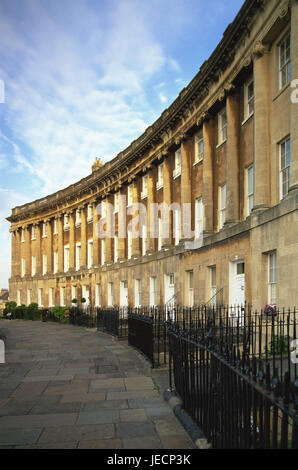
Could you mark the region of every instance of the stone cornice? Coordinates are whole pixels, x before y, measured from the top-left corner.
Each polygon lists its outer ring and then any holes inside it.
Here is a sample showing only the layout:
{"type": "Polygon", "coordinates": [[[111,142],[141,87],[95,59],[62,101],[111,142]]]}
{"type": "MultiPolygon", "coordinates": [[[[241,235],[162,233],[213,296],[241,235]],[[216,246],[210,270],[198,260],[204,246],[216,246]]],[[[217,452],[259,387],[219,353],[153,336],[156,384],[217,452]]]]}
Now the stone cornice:
{"type": "MultiPolygon", "coordinates": [[[[69,205],[77,207],[83,203],[85,205],[95,197],[100,200],[108,194],[114,192],[142,172],[144,164],[149,168],[156,161],[164,157],[177,143],[182,141],[191,126],[196,126],[205,119],[209,109],[215,102],[225,98],[233,87],[231,77],[224,87],[216,91],[205,106],[206,99],[210,94],[211,88],[217,83],[223,73],[234,58],[236,50],[242,40],[248,35],[256,13],[266,2],[262,0],[246,0],[233,22],[228,27],[224,33],[222,39],[208,60],[203,63],[199,71],[187,87],[182,90],[177,98],[146,131],[127,148],[110,161],[90,175],[64,189],[46,197],[13,209],[12,214],[7,220],[16,223],[30,217],[36,217],[43,212],[63,212],[69,209],[69,205]],[[196,111],[196,110],[204,101],[204,110],[196,111]],[[176,127],[175,134],[172,130],[176,127]],[[86,198],[84,202],[80,200],[86,198]],[[148,157],[144,159],[147,153],[148,157]]],[[[247,55],[233,70],[239,71],[246,63],[250,64],[251,56],[247,55]]]]}

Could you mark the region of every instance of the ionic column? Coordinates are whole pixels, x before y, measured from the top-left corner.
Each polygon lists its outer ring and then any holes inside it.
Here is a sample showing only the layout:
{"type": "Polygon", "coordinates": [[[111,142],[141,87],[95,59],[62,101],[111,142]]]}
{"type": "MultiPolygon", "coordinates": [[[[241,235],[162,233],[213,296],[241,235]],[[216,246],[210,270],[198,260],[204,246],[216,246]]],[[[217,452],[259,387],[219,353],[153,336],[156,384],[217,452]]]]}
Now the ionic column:
{"type": "MultiPolygon", "coordinates": [[[[171,205],[171,183],[172,177],[171,170],[168,157],[164,159],[164,170],[163,193],[163,201],[169,208],[171,205]]],[[[172,214],[170,211],[168,221],[164,220],[162,225],[164,232],[167,236],[163,236],[162,243],[162,248],[166,248],[172,245],[172,214]]]]}
{"type": "MultiPolygon", "coordinates": [[[[290,130],[291,146],[290,179],[290,186],[289,191],[293,190],[298,189],[298,103],[292,100],[291,99],[290,110],[290,130]]],[[[298,80],[298,0],[292,0],[291,7],[291,72],[292,80],[298,80]]],[[[297,91],[298,82],[296,82],[295,87],[297,91]]],[[[297,93],[295,95],[297,98],[297,93]]]]}
{"type": "Polygon", "coordinates": [[[112,196],[110,194],[106,199],[106,224],[107,229],[105,245],[105,263],[110,264],[113,262],[112,238],[113,230],[113,201],[111,200],[112,196]]]}
{"type": "Polygon", "coordinates": [[[86,268],[87,266],[87,219],[86,206],[82,206],[80,207],[81,211],[81,268],[86,268]]]}
{"type": "Polygon", "coordinates": [[[73,210],[70,214],[70,223],[69,242],[69,269],[74,271],[75,267],[75,248],[76,250],[75,241],[75,220],[76,214],[73,210]]]}
{"type": "Polygon", "coordinates": [[[254,210],[264,209],[269,207],[270,200],[269,191],[269,174],[270,146],[269,123],[269,92],[270,88],[269,59],[268,49],[260,43],[254,48],[254,180],[254,210]]]}
{"type": "Polygon", "coordinates": [[[230,94],[227,98],[226,102],[227,122],[227,132],[226,155],[226,219],[225,224],[234,223],[239,220],[239,127],[240,123],[239,96],[236,94],[230,94]]]}
{"type": "Polygon", "coordinates": [[[10,228],[11,236],[11,277],[15,276],[17,273],[16,265],[17,255],[17,230],[11,230],[10,228]]]}
{"type": "Polygon", "coordinates": [[[98,223],[98,215],[96,211],[96,208],[98,203],[95,200],[93,203],[93,265],[98,267],[99,263],[99,258],[100,244],[100,240],[98,237],[97,225],[98,223]]]}
{"type": "Polygon", "coordinates": [[[148,172],[148,184],[147,207],[147,253],[149,254],[155,252],[156,223],[154,211],[152,206],[155,202],[155,183],[153,171],[148,172]]]}
{"type": "Polygon", "coordinates": [[[181,144],[181,220],[182,228],[181,233],[184,240],[190,238],[191,228],[191,181],[190,164],[191,164],[189,156],[187,149],[187,144],[184,139],[181,144]]]}
{"type": "Polygon", "coordinates": [[[119,200],[118,221],[118,261],[120,262],[125,260],[125,247],[127,238],[127,234],[126,211],[126,197],[120,192],[119,200]]]}
{"type": "Polygon", "coordinates": [[[48,221],[47,234],[46,252],[47,258],[47,273],[52,273],[53,271],[53,224],[51,220],[48,221]]]}
{"type": "Polygon", "coordinates": [[[204,148],[203,169],[203,185],[202,189],[203,211],[203,233],[208,234],[212,234],[214,229],[213,224],[213,167],[212,163],[213,157],[213,148],[214,126],[213,122],[210,119],[209,121],[205,120],[203,123],[203,142],[204,148]]]}
{"type": "MultiPolygon", "coordinates": [[[[132,245],[132,257],[139,257],[141,253],[140,248],[140,238],[139,233],[140,235],[140,221],[139,219],[138,228],[138,234],[133,234],[132,245]]],[[[139,183],[138,179],[133,182],[133,204],[137,204],[140,203],[140,198],[139,183]]],[[[134,218],[140,215],[138,210],[134,210],[134,214],[131,216],[134,218]]]]}
{"type": "Polygon", "coordinates": [[[35,252],[36,260],[36,274],[40,275],[41,273],[41,224],[44,222],[41,222],[36,224],[36,239],[35,244],[36,248],[35,252]]]}
{"type": "Polygon", "coordinates": [[[29,226],[26,226],[24,227],[25,231],[25,275],[31,275],[31,238],[30,233],[29,226]]]}
{"type": "Polygon", "coordinates": [[[60,215],[58,218],[58,272],[63,272],[64,270],[64,215],[60,215]]]}

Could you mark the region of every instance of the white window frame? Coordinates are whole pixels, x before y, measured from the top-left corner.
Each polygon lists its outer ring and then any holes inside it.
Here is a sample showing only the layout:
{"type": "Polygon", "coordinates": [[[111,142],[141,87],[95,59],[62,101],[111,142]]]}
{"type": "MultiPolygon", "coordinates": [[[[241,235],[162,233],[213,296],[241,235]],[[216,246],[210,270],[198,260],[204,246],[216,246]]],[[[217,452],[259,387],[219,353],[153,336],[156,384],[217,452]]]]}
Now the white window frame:
{"type": "Polygon", "coordinates": [[[194,274],[193,270],[189,270],[188,272],[187,270],[187,278],[188,296],[188,305],[189,307],[193,307],[194,305],[194,274]]]}
{"type": "Polygon", "coordinates": [[[27,305],[30,305],[32,301],[32,289],[27,289],[27,305]]]}
{"type": "Polygon", "coordinates": [[[64,214],[64,218],[63,220],[64,222],[63,226],[64,230],[65,231],[69,230],[70,226],[70,221],[69,214],[64,214]]]}
{"type": "Polygon", "coordinates": [[[107,297],[108,297],[107,300],[108,306],[111,307],[114,305],[114,283],[112,282],[108,282],[107,297]]]}
{"type": "Polygon", "coordinates": [[[114,194],[114,213],[118,213],[119,211],[119,204],[120,192],[118,192],[114,194]]]}
{"type": "Polygon", "coordinates": [[[127,206],[131,206],[133,203],[133,186],[131,183],[127,188],[127,206]]]}
{"type": "Polygon", "coordinates": [[[54,273],[58,273],[59,267],[59,258],[58,251],[55,251],[54,254],[54,273]]]}
{"type": "Polygon", "coordinates": [[[25,258],[21,258],[21,277],[24,277],[26,272],[26,260],[25,258]]]}
{"type": "Polygon", "coordinates": [[[254,164],[251,164],[250,166],[246,168],[246,179],[245,177],[246,185],[246,214],[247,218],[250,215],[254,205],[254,164]],[[250,177],[252,171],[252,188],[250,188],[250,177]]]}
{"type": "Polygon", "coordinates": [[[42,238],[46,238],[48,233],[48,226],[47,222],[43,222],[42,227],[42,238]]]}
{"type": "Polygon", "coordinates": [[[36,238],[36,234],[37,228],[35,224],[32,225],[31,234],[31,240],[35,240],[36,238]]]}
{"type": "Polygon", "coordinates": [[[290,136],[289,136],[279,143],[279,162],[280,184],[280,200],[281,200],[288,194],[290,185],[290,176],[291,154],[291,143],[290,136]],[[284,145],[285,153],[284,151],[285,159],[285,164],[286,165],[282,166],[282,159],[283,147],[284,145]],[[286,191],[284,193],[284,180],[285,182],[286,191]],[[288,147],[288,151],[287,153],[287,149],[288,147]],[[287,157],[288,154],[288,159],[287,157]]]}
{"type": "Polygon", "coordinates": [[[75,264],[77,272],[79,269],[80,271],[81,263],[81,243],[79,242],[77,243],[76,244],[76,257],[75,264]]]}
{"type": "Polygon", "coordinates": [[[142,280],[140,279],[135,279],[135,307],[141,307],[142,305],[142,280]]]}
{"type": "Polygon", "coordinates": [[[178,178],[181,174],[182,160],[182,150],[180,146],[176,151],[175,154],[175,167],[173,171],[173,177],[174,179],[178,178]]]}
{"type": "Polygon", "coordinates": [[[147,226],[148,225],[144,224],[142,226],[142,254],[143,256],[146,255],[147,245],[147,226]]]}
{"type": "Polygon", "coordinates": [[[227,118],[226,107],[224,107],[218,114],[218,145],[220,145],[227,141],[227,118]],[[225,120],[224,118],[225,115],[225,120]]]}
{"type": "Polygon", "coordinates": [[[92,268],[93,264],[93,239],[89,239],[87,245],[87,267],[88,269],[92,268]]]}
{"type": "Polygon", "coordinates": [[[279,70],[279,88],[280,90],[286,86],[291,80],[291,32],[289,31],[284,37],[281,41],[278,46],[279,70]],[[286,59],[282,61],[282,51],[283,47],[287,52],[286,44],[289,39],[289,56],[283,58],[286,59]],[[285,80],[283,80],[283,74],[285,70],[285,80]]]}
{"type": "Polygon", "coordinates": [[[93,221],[93,203],[89,203],[87,206],[87,222],[89,222],[93,221]]]}
{"type": "Polygon", "coordinates": [[[174,210],[174,237],[175,245],[177,246],[179,243],[181,239],[181,210],[177,208],[177,209],[174,210]]]}
{"type": "Polygon", "coordinates": [[[219,229],[222,229],[226,220],[226,183],[223,183],[225,184],[219,186],[219,229]]]}
{"type": "Polygon", "coordinates": [[[132,255],[132,247],[133,241],[132,232],[133,231],[129,230],[127,232],[127,258],[130,259],[131,259],[132,255]]]}
{"type": "Polygon", "coordinates": [[[101,239],[101,265],[104,265],[105,263],[105,253],[106,241],[105,239],[101,239]]]}
{"type": "Polygon", "coordinates": [[[69,245],[64,245],[64,272],[67,272],[69,270],[70,264],[70,249],[69,245]]]}
{"type": "Polygon", "coordinates": [[[75,214],[76,219],[75,223],[76,227],[79,227],[81,224],[81,209],[77,209],[76,212],[76,216],[75,214]]]}
{"type": "Polygon", "coordinates": [[[204,155],[204,146],[203,129],[202,129],[194,136],[195,150],[194,161],[194,165],[203,161],[204,155]]]}
{"type": "Polygon", "coordinates": [[[21,230],[21,241],[23,244],[26,240],[25,239],[25,230],[23,227],[21,230]]]}
{"type": "Polygon", "coordinates": [[[217,290],[216,283],[216,267],[215,265],[209,267],[210,271],[210,294],[211,304],[212,306],[216,306],[216,294],[217,290]]]}
{"type": "Polygon", "coordinates": [[[195,239],[199,239],[200,237],[203,233],[203,202],[202,197],[195,199],[195,239]]]}
{"type": "Polygon", "coordinates": [[[149,301],[150,307],[154,307],[157,306],[157,277],[155,276],[151,276],[150,279],[149,284],[150,282],[149,301]]]}
{"type": "Polygon", "coordinates": [[[100,283],[96,283],[95,286],[95,305],[96,307],[100,307],[101,305],[101,285],[100,283]]]}
{"type": "Polygon", "coordinates": [[[161,163],[158,167],[158,177],[156,185],[156,189],[159,190],[162,188],[163,188],[164,182],[164,163],[161,163]]]}
{"type": "Polygon", "coordinates": [[[55,218],[54,220],[53,235],[57,235],[58,233],[58,219],[55,218]]]}
{"type": "Polygon", "coordinates": [[[268,253],[268,303],[271,304],[276,304],[277,300],[277,255],[276,251],[273,251],[268,253]]]}
{"type": "Polygon", "coordinates": [[[162,219],[160,216],[158,219],[158,250],[159,252],[162,248],[162,219]]]}
{"type": "Polygon", "coordinates": [[[254,79],[252,78],[245,83],[244,88],[244,121],[248,120],[254,113],[254,79]],[[249,91],[252,84],[253,86],[253,93],[251,97],[249,97],[249,91]]]}
{"type": "Polygon", "coordinates": [[[48,255],[44,254],[42,256],[42,274],[45,275],[47,274],[47,256],[48,255]]]}
{"type": "Polygon", "coordinates": [[[118,260],[118,250],[119,240],[117,235],[115,235],[114,238],[114,262],[117,262],[118,260]]]}
{"type": "Polygon", "coordinates": [[[49,307],[53,307],[54,305],[54,289],[55,288],[51,287],[49,289],[49,294],[48,305],[49,307]]]}
{"type": "Polygon", "coordinates": [[[143,199],[147,198],[148,194],[148,175],[144,175],[142,178],[142,184],[141,199],[143,199]]]}
{"type": "Polygon", "coordinates": [[[31,261],[31,275],[34,276],[35,276],[36,272],[36,256],[32,256],[31,261]]]}
{"type": "Polygon", "coordinates": [[[43,288],[38,288],[38,305],[39,307],[43,307],[43,288]]]}
{"type": "Polygon", "coordinates": [[[65,306],[65,298],[66,288],[63,286],[61,286],[60,289],[60,306],[65,306]]]}
{"type": "MultiPolygon", "coordinates": [[[[71,302],[73,299],[77,299],[77,286],[72,285],[71,288],[71,302]]],[[[75,305],[77,304],[72,304],[75,305]]]]}

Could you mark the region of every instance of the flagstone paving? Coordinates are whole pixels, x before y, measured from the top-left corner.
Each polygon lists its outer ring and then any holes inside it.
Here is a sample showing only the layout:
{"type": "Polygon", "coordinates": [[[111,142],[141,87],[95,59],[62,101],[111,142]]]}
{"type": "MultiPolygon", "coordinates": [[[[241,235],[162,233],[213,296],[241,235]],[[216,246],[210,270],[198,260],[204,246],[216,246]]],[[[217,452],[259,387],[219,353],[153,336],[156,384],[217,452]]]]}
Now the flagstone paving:
{"type": "Polygon", "coordinates": [[[0,365],[0,448],[93,449],[194,449],[192,441],[163,398],[155,381],[149,363],[136,351],[128,346],[125,341],[119,341],[111,336],[97,331],[71,325],[15,320],[0,320],[0,330],[6,337],[6,362],[0,365]]]}

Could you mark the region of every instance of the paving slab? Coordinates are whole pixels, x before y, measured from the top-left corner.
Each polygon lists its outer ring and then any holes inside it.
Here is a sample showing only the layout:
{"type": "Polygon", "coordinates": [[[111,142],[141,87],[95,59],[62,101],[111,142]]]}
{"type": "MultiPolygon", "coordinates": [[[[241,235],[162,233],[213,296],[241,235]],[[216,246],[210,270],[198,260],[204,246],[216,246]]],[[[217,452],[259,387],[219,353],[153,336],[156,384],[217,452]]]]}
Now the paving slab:
{"type": "Polygon", "coordinates": [[[94,329],[49,323],[14,320],[9,321],[1,320],[0,328],[5,330],[6,340],[6,364],[0,364],[0,449],[10,448],[19,449],[180,449],[194,448],[191,440],[163,398],[160,390],[167,379],[166,374],[157,375],[142,355],[122,341],[94,329]]]}

